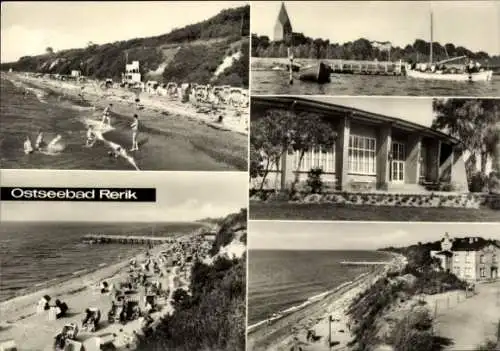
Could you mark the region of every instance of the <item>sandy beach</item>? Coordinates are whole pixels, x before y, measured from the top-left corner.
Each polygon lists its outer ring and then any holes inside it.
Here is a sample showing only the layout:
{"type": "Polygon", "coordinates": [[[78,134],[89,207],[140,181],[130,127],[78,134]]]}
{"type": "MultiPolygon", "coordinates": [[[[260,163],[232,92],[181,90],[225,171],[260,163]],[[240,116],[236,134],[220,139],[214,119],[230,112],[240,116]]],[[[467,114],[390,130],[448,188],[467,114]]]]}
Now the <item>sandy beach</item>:
{"type": "Polygon", "coordinates": [[[348,350],[347,345],[352,338],[349,328],[349,318],[347,314],[347,310],[354,298],[369,287],[388,271],[401,268],[405,261],[403,257],[394,255],[393,260],[387,266],[375,268],[372,272],[363,274],[354,280],[339,287],[332,292],[296,311],[290,313],[281,318],[277,317],[258,325],[249,326],[247,344],[249,350],[259,350],[288,351],[294,346],[299,346],[304,350],[348,350]],[[315,337],[307,338],[311,331],[315,337]],[[331,332],[331,347],[328,345],[331,332]]]}
{"type": "MultiPolygon", "coordinates": [[[[112,340],[115,347],[123,347],[132,346],[135,339],[135,333],[140,332],[144,324],[144,317],[128,322],[124,325],[120,323],[110,324],[107,320],[107,314],[110,309],[114,295],[114,291],[110,294],[102,294],[100,284],[104,281],[113,285],[115,290],[126,280],[130,273],[129,259],[100,269],[95,271],[46,288],[42,290],[8,300],[0,304],[0,341],[13,340],[20,351],[37,350],[53,350],[54,337],[58,334],[67,323],[76,323],[80,329],[77,341],[82,343],[84,347],[89,347],[92,343],[96,344],[96,336],[101,338],[100,343],[112,340]],[[48,310],[37,314],[36,307],[37,303],[43,295],[50,295],[52,305],[56,298],[67,303],[69,308],[66,318],[51,320],[48,310]],[[85,315],[85,308],[94,307],[100,309],[101,313],[100,327],[96,332],[92,333],[81,330],[81,322],[85,315]]],[[[135,256],[136,263],[142,264],[148,259],[159,262],[160,275],[147,270],[168,292],[168,296],[160,298],[160,310],[151,314],[153,320],[158,320],[163,315],[174,312],[171,303],[172,293],[178,288],[188,289],[190,264],[173,264],[161,258],[161,251],[175,252],[174,247],[186,247],[192,246],[191,250],[196,250],[192,244],[196,241],[198,246],[199,240],[190,235],[177,238],[174,244],[168,244],[157,246],[150,250],[148,258],[145,252],[135,256]]],[[[138,298],[141,304],[147,293],[141,286],[134,298],[138,298]]],[[[184,262],[185,256],[181,256],[181,261],[184,262]]]]}

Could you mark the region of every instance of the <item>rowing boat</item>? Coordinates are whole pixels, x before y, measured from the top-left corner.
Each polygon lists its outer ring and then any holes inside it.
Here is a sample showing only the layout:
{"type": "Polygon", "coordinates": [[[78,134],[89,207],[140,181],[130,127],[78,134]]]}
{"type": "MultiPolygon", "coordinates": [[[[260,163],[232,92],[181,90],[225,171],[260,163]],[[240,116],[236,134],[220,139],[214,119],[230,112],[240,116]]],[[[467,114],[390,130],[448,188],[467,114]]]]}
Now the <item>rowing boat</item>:
{"type": "Polygon", "coordinates": [[[320,84],[329,83],[330,81],[330,75],[331,71],[330,67],[322,62],[317,65],[306,68],[301,69],[299,74],[298,79],[302,81],[306,81],[315,82],[320,84]]]}

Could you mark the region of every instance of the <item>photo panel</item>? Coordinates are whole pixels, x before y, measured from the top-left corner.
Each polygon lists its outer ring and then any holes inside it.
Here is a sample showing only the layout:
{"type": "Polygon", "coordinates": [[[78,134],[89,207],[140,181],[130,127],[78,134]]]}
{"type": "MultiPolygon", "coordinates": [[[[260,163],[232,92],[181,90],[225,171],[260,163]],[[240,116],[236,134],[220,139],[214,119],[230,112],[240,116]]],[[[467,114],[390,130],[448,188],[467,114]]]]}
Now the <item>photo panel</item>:
{"type": "Polygon", "coordinates": [[[498,96],[500,92],[500,81],[498,77],[500,62],[500,33],[498,26],[500,15],[500,4],[496,1],[273,1],[262,2],[252,2],[252,38],[251,67],[252,95],[314,95],[433,96],[498,96]],[[464,26],[456,24],[458,18],[466,18],[468,24],[464,26]]]}
{"type": "Polygon", "coordinates": [[[151,172],[2,170],[0,181],[2,185],[0,244],[2,248],[0,298],[0,344],[4,350],[104,350],[139,350],[168,349],[185,350],[218,349],[245,350],[246,304],[247,176],[244,172],[151,172]]]}
{"type": "Polygon", "coordinates": [[[169,171],[247,171],[248,138],[250,2],[241,1],[203,2],[7,2],[2,5],[2,43],[1,72],[2,128],[0,132],[0,147],[2,151],[2,169],[164,170],[169,171]]]}
{"type": "Polygon", "coordinates": [[[500,224],[410,223],[249,221],[248,308],[247,350],[436,350],[494,350],[498,344],[498,331],[500,311],[500,284],[498,278],[500,254],[500,224]]]}
{"type": "Polygon", "coordinates": [[[251,219],[308,220],[398,221],[500,222],[500,99],[481,98],[371,97],[273,96],[252,96],[251,103],[250,168],[250,215],[251,219]]]}

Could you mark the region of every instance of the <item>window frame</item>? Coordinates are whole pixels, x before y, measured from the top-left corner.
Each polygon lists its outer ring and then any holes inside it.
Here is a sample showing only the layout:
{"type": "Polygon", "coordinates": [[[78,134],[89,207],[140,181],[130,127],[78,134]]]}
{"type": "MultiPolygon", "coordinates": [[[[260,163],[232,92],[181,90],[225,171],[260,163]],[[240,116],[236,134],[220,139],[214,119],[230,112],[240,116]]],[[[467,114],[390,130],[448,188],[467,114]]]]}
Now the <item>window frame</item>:
{"type": "Polygon", "coordinates": [[[377,172],[377,141],[376,137],[358,135],[354,134],[350,134],[349,137],[348,148],[347,163],[348,173],[351,174],[372,176],[376,176],[377,172]]]}

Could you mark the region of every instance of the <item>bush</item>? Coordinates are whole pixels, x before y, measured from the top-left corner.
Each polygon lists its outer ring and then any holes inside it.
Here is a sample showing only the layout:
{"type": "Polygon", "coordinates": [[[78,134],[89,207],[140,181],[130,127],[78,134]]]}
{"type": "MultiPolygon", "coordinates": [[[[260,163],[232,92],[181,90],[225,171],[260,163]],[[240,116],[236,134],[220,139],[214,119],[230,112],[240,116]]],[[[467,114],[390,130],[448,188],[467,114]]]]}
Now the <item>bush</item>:
{"type": "Polygon", "coordinates": [[[324,186],[323,182],[321,178],[323,174],[323,172],[322,168],[312,168],[308,173],[307,184],[309,192],[313,194],[318,194],[322,193],[324,186]]]}
{"type": "Polygon", "coordinates": [[[500,195],[500,178],[498,174],[494,171],[492,171],[489,176],[488,181],[488,187],[489,193],[493,194],[497,194],[500,195]]]}
{"type": "Polygon", "coordinates": [[[469,185],[469,190],[472,192],[486,192],[488,189],[488,178],[485,174],[480,172],[476,172],[476,173],[472,175],[469,185]]]}
{"type": "MultiPolygon", "coordinates": [[[[192,296],[189,304],[178,304],[175,313],[164,317],[154,331],[150,329],[144,330],[144,336],[139,336],[138,351],[155,350],[176,350],[180,351],[201,350],[241,351],[245,350],[245,293],[246,289],[245,282],[246,273],[245,268],[246,257],[237,260],[217,259],[211,267],[197,261],[192,269],[192,296]]],[[[176,296],[180,298],[183,293],[175,291],[176,296]]]]}

